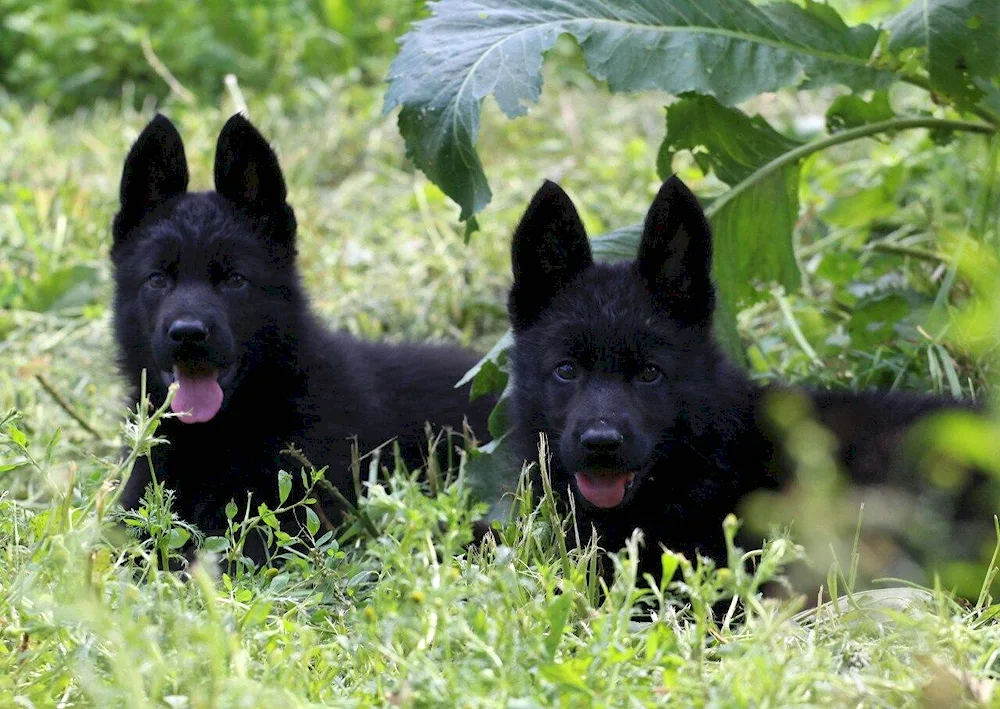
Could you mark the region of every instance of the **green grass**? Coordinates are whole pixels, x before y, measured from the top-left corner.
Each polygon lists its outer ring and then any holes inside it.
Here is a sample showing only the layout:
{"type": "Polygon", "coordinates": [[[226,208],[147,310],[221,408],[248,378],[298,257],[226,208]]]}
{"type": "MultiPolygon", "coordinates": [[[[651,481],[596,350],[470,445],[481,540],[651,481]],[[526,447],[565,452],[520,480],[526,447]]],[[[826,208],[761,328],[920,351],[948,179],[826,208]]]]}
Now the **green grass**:
{"type": "Polygon", "coordinates": [[[43,102],[65,113],[120,95],[123,86],[139,97],[178,98],[192,103],[216,99],[224,90],[224,77],[232,72],[257,89],[294,96],[300,87],[321,82],[323,78],[348,73],[361,74],[370,85],[381,80],[384,58],[395,51],[395,39],[412,20],[424,14],[424,0],[277,0],[249,5],[238,0],[207,0],[197,3],[174,0],[135,3],[130,0],[49,0],[43,4],[24,0],[0,0],[0,89],[27,103],[43,102]]]}
{"type": "MultiPolygon", "coordinates": [[[[758,587],[802,550],[782,538],[767,547],[756,578],[738,570],[685,569],[683,584],[665,593],[640,591],[627,553],[615,586],[601,595],[591,573],[595,550],[569,550],[550,501],[522,501],[499,546],[464,558],[468,523],[478,511],[461,480],[434,499],[401,472],[371,490],[362,507],[378,533],[285,549],[299,558],[282,568],[215,578],[205,563],[187,584],[158,570],[155,550],[117,532],[112,502],[127,404],[114,367],[107,306],[111,276],[106,254],[122,159],[149,116],[124,104],[103,103],[61,119],[43,108],[0,103],[0,412],[19,411],[0,431],[0,706],[303,706],[636,706],[671,700],[680,705],[949,706],[978,701],[992,688],[1000,633],[984,608],[963,608],[936,594],[874,600],[880,610],[862,614],[860,596],[800,617],[789,603],[755,600],[758,587]],[[742,625],[708,619],[708,606],[735,593],[752,609],[742,625]],[[640,595],[652,613],[635,611],[640,595]]],[[[314,305],[326,322],[361,336],[445,340],[487,349],[504,330],[510,230],[542,177],[558,179],[570,190],[592,234],[638,221],[656,189],[655,154],[663,132],[662,97],[608,97],[568,69],[548,78],[557,84],[529,120],[508,122],[486,114],[482,154],[497,194],[467,248],[453,206],[407,163],[393,121],[380,118],[380,92],[349,78],[314,85],[290,106],[277,96],[250,96],[250,117],[277,146],[299,219],[301,264],[314,305]]],[[[802,294],[773,296],[766,287],[739,319],[756,376],[855,387],[880,385],[943,391],[955,380],[979,393],[991,380],[991,352],[953,345],[951,310],[967,298],[961,281],[949,288],[945,269],[933,259],[900,256],[900,247],[937,251],[996,238],[997,202],[981,141],[938,147],[917,132],[888,143],[868,142],[810,162],[799,239],[808,285],[802,294]]],[[[195,188],[208,188],[215,136],[232,107],[228,100],[218,108],[169,106],[184,135],[195,188]]],[[[779,125],[789,126],[812,105],[777,96],[760,106],[779,125]]],[[[701,195],[717,193],[720,186],[677,164],[701,195]]],[[[172,521],[166,517],[160,551],[170,545],[172,521]]],[[[151,505],[163,524],[164,502],[151,505]]]]}

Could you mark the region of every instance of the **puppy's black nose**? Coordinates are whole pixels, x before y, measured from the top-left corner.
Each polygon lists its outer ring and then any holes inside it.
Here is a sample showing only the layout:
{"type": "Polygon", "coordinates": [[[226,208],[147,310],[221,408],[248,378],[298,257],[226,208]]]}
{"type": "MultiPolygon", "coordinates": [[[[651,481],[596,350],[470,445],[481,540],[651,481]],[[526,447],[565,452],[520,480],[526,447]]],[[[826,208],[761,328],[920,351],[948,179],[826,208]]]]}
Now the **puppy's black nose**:
{"type": "Polygon", "coordinates": [[[591,451],[604,451],[609,452],[614,451],[621,447],[624,437],[618,428],[602,420],[587,427],[580,436],[580,444],[591,451]]]}
{"type": "Polygon", "coordinates": [[[202,342],[207,339],[208,333],[208,328],[201,320],[193,319],[178,319],[172,322],[168,330],[168,335],[171,340],[177,343],[191,343],[202,342]]]}

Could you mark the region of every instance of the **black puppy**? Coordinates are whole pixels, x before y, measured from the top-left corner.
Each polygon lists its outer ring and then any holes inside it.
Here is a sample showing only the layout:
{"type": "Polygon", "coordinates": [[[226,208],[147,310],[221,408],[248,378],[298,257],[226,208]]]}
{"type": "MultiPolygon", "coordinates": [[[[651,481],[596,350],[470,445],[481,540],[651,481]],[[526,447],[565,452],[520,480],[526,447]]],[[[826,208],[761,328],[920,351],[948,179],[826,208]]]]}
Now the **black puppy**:
{"type": "MultiPolygon", "coordinates": [[[[573,490],[581,531],[595,527],[605,548],[619,550],[635,528],[644,530],[646,541],[641,570],[660,575],[661,544],[692,557],[696,552],[726,563],[721,523],[751,492],[784,487],[793,476],[781,428],[772,424],[769,412],[770,390],[759,387],[726,358],[712,335],[715,292],[711,276],[712,241],[709,225],[694,195],[675,177],[663,184],[647,215],[636,260],[617,264],[595,264],[582,223],[570,198],[555,183],[545,182],[532,201],[513,236],[512,257],[514,280],[507,305],[515,336],[512,354],[514,437],[524,458],[536,458],[540,432],[549,438],[553,487],[558,491],[573,490]]],[[[879,392],[859,394],[818,391],[802,393],[818,419],[838,437],[834,455],[856,484],[881,486],[892,482],[904,491],[929,490],[899,442],[924,414],[967,405],[941,397],[879,392]]],[[[984,494],[984,477],[973,475],[955,510],[935,509],[944,515],[961,517],[977,533],[953,538],[966,557],[979,555],[981,545],[991,547],[990,516],[996,508],[995,499],[984,494]]],[[[923,495],[924,510],[932,498],[923,495]]]]}
{"type": "MultiPolygon", "coordinates": [[[[210,536],[225,531],[224,507],[230,499],[243,507],[251,491],[254,501],[277,505],[277,471],[298,469],[299,463],[280,452],[293,443],[317,466],[329,465],[328,478],[349,501],[356,497],[349,470],[351,438],[356,436],[362,453],[396,437],[409,467],[423,465],[426,448],[425,421],[461,432],[466,416],[473,430],[485,435],[487,415],[495,402],[486,398],[470,404],[468,388],[455,389],[455,384],[478,359],[474,353],[451,347],[366,342],[326,330],[312,314],[296,268],[296,223],[277,158],[258,131],[239,114],[227,121],[217,141],[214,192],[187,192],[188,171],[181,137],[169,120],[159,115],[144,129],[126,159],[121,184],[121,209],[114,219],[112,257],[115,274],[114,324],[121,368],[137,401],[141,373],[145,368],[151,402],[161,405],[172,382],[179,386],[171,407],[180,417],[166,420],[159,431],[169,443],[153,447],[152,464],[157,479],[174,492],[178,513],[210,536]]],[[[126,509],[136,508],[150,480],[149,466],[142,460],[128,480],[120,500],[126,509]]],[[[258,562],[265,556],[262,547],[248,550],[258,562]]]]}

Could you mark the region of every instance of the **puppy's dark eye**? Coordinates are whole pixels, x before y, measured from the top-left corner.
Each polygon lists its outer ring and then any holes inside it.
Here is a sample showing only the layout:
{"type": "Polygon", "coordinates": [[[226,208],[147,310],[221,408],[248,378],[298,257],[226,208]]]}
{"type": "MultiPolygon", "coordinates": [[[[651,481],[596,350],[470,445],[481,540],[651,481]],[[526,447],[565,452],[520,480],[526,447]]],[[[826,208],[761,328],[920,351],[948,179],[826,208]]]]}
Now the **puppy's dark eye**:
{"type": "Polygon", "coordinates": [[[244,288],[248,283],[246,277],[239,273],[232,272],[223,280],[222,285],[224,288],[232,290],[238,290],[244,288]]]}
{"type": "Polygon", "coordinates": [[[167,288],[169,284],[169,281],[166,275],[161,272],[154,272],[148,276],[146,283],[150,288],[157,290],[167,288]]]}
{"type": "Polygon", "coordinates": [[[553,373],[557,380],[565,382],[569,382],[578,379],[580,373],[578,365],[574,362],[570,360],[564,360],[557,365],[553,371],[553,373]]]}
{"type": "Polygon", "coordinates": [[[656,365],[650,364],[646,364],[640,371],[637,377],[638,381],[645,384],[653,384],[659,382],[662,377],[662,372],[656,365]]]}

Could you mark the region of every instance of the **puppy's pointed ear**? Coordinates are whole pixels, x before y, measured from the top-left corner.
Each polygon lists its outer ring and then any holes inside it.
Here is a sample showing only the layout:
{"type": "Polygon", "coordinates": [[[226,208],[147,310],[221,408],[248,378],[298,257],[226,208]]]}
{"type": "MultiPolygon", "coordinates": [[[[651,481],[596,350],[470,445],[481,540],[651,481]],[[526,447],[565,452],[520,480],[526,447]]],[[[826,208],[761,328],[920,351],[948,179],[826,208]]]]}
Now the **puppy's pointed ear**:
{"type": "Polygon", "coordinates": [[[276,155],[259,131],[243,116],[237,113],[230,117],[222,129],[217,142],[214,172],[216,191],[241,206],[248,207],[257,211],[262,211],[285,202],[287,195],[285,183],[276,155]]]}
{"type": "Polygon", "coordinates": [[[680,179],[673,175],[662,185],[647,214],[640,243],[636,264],[650,291],[670,312],[672,316],[693,324],[710,321],[715,305],[715,293],[711,277],[712,245],[711,229],[697,198],[680,179]]]}
{"type": "Polygon", "coordinates": [[[214,172],[216,191],[253,216],[276,218],[274,237],[284,236],[289,240],[294,237],[295,225],[294,214],[286,202],[287,190],[281,169],[276,155],[260,132],[242,114],[234,114],[222,128],[217,142],[214,172]]]}
{"type": "Polygon", "coordinates": [[[530,202],[514,234],[511,253],[514,281],[508,301],[508,312],[515,331],[530,327],[560,289],[593,264],[592,254],[583,223],[570,197],[556,183],[546,180],[530,202]]]}
{"type": "Polygon", "coordinates": [[[185,152],[181,136],[170,120],[158,113],[141,133],[130,150],[124,164],[120,187],[120,209],[113,222],[114,241],[116,245],[122,242],[133,227],[141,221],[143,217],[170,199],[186,192],[189,178],[185,152]]]}

